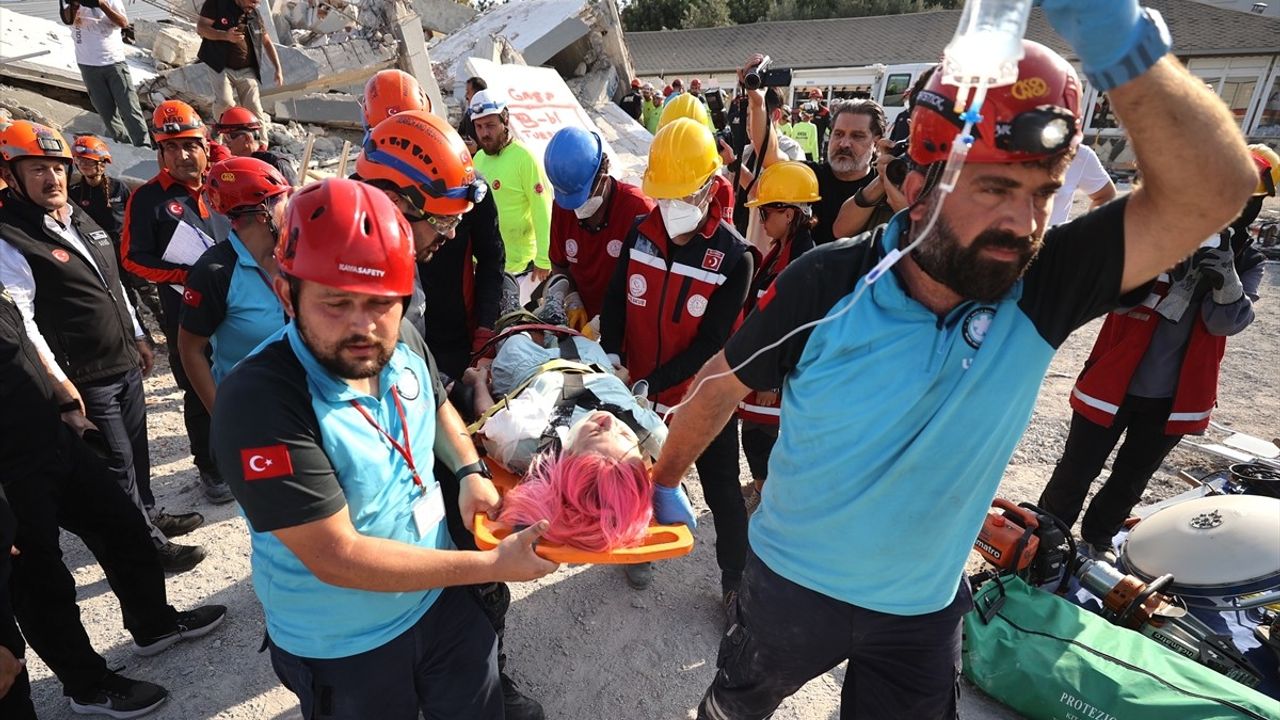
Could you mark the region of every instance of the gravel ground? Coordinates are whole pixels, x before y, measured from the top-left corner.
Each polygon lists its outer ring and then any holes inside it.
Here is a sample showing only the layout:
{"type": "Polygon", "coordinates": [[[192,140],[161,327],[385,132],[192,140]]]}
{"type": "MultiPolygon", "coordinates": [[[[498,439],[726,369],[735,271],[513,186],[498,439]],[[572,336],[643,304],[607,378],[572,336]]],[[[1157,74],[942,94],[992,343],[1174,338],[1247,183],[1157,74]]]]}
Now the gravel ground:
{"type": "MultiPolygon", "coordinates": [[[[707,516],[697,531],[697,544],[691,556],[657,564],[653,587],[639,594],[626,586],[620,569],[606,566],[569,566],[542,580],[513,586],[514,602],[508,619],[509,670],[525,690],[545,704],[549,718],[686,719],[713,675],[721,620],[711,521],[707,516]]],[[[97,649],[126,674],[162,684],[173,692],[169,703],[152,717],[162,720],[213,718],[246,720],[299,718],[295,698],[277,684],[266,655],[257,653],[263,634],[262,614],[249,582],[249,546],[245,525],[234,505],[213,507],[203,501],[189,456],[181,415],[181,399],[163,362],[146,384],[154,468],[153,486],[161,504],[175,512],[196,509],[206,515],[207,524],[182,541],[203,544],[210,556],[194,570],[168,579],[169,599],[181,609],[212,601],[230,607],[227,623],[210,637],[177,646],[154,659],[131,655],[117,605],[100,570],[77,538],[64,534],[65,559],[77,582],[83,621],[97,649]]],[[[1280,318],[1271,299],[1280,293],[1280,265],[1269,264],[1255,324],[1231,342],[1223,366],[1217,420],[1237,430],[1270,439],[1280,434],[1280,373],[1276,372],[1280,318]]],[[[1006,473],[1000,493],[1014,501],[1035,500],[1048,477],[1065,441],[1070,414],[1066,396],[1102,322],[1098,320],[1073,336],[1059,352],[1043,385],[1035,415],[1006,473]]],[[[779,709],[778,720],[835,720],[844,673],[843,665],[809,683],[779,709]]],[[[1206,472],[1216,464],[1197,454],[1179,449],[1170,455],[1148,489],[1148,500],[1160,499],[1186,489],[1176,471],[1206,472]]],[[[61,686],[36,656],[30,655],[34,697],[41,716],[50,720],[74,717],[61,694],[61,686]]],[[[991,720],[1018,717],[966,686],[962,699],[964,717],[991,720]]],[[[694,504],[706,512],[699,496],[694,504]]]]}

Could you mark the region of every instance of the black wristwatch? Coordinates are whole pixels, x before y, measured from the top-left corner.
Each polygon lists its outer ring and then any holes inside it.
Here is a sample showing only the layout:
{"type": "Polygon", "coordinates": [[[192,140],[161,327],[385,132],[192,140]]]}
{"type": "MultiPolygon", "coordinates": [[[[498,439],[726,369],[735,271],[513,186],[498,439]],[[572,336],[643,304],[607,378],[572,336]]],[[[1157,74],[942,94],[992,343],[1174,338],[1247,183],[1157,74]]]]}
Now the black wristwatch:
{"type": "Polygon", "coordinates": [[[62,413],[77,411],[81,411],[81,405],[79,401],[75,400],[70,400],[63,403],[58,406],[59,412],[62,413]]]}
{"type": "Polygon", "coordinates": [[[482,460],[462,467],[455,471],[455,477],[460,482],[469,475],[474,474],[479,474],[488,479],[492,480],[493,476],[486,463],[482,460]]]}

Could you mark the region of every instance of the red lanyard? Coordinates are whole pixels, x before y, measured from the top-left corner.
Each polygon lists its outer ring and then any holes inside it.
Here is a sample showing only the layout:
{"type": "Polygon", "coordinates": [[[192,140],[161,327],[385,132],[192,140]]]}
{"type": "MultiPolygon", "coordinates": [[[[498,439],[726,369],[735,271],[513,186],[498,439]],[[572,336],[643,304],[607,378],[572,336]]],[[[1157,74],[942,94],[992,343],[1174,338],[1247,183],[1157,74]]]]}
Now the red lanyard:
{"type": "Polygon", "coordinates": [[[404,459],[411,472],[413,482],[424,495],[426,490],[416,468],[412,455],[408,427],[405,414],[396,386],[392,384],[390,391],[403,429],[403,444],[399,443],[383,428],[377,422],[367,409],[354,399],[350,400],[350,404],[357,409],[370,425],[376,429],[404,459]]]}

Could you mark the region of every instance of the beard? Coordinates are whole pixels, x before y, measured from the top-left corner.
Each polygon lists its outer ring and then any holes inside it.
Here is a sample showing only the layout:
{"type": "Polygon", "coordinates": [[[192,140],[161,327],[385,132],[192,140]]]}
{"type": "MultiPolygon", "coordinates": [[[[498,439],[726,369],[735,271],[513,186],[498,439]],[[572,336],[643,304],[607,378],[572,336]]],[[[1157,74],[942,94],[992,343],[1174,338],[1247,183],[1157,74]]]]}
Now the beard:
{"type": "Polygon", "coordinates": [[[961,246],[957,235],[944,218],[939,217],[934,232],[934,237],[926,240],[912,252],[913,259],[925,273],[965,298],[985,302],[994,302],[1003,297],[1024,272],[1038,253],[1042,245],[1042,239],[1035,237],[1020,237],[1006,231],[988,230],[978,235],[968,247],[961,246]],[[998,261],[985,256],[982,252],[985,247],[1018,252],[1018,259],[1014,261],[998,261]]]}
{"type": "Polygon", "coordinates": [[[330,345],[322,345],[311,336],[300,314],[293,319],[298,325],[298,331],[305,344],[322,367],[339,378],[350,380],[365,379],[379,375],[390,360],[395,348],[395,338],[390,344],[372,334],[349,336],[338,342],[330,345]],[[376,350],[374,356],[368,359],[348,360],[341,355],[342,351],[350,346],[370,343],[376,350]]]}
{"type": "Polygon", "coordinates": [[[834,171],[842,174],[851,173],[864,168],[869,167],[870,153],[863,157],[859,157],[851,150],[841,150],[828,155],[828,163],[834,171]]]}

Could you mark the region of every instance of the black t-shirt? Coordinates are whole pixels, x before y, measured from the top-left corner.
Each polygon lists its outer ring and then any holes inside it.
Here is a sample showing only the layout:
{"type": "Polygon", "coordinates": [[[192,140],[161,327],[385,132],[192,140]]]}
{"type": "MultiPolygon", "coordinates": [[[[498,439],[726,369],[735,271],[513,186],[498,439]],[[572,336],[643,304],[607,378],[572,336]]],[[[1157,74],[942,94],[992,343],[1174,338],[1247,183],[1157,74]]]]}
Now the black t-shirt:
{"type": "MultiPolygon", "coordinates": [[[[269,532],[328,518],[347,504],[335,470],[323,447],[322,427],[313,407],[306,372],[286,339],[282,338],[242,362],[220,387],[212,423],[211,439],[216,460],[233,486],[244,486],[242,449],[286,446],[290,473],[267,482],[253,482],[253,492],[240,493],[238,499],[254,531],[269,532]]],[[[401,325],[401,340],[426,361],[438,408],[447,400],[433,360],[420,335],[406,323],[401,325]]]]}
{"type": "Polygon", "coordinates": [[[623,97],[619,102],[620,107],[638,122],[641,118],[643,107],[643,100],[637,92],[633,91],[623,97]]]}
{"type": "MultiPolygon", "coordinates": [[[[1118,306],[1138,303],[1149,291],[1147,284],[1121,297],[1119,291],[1124,265],[1124,211],[1127,201],[1122,198],[1073,221],[1048,230],[1042,250],[1025,273],[1022,294],[1017,305],[1045,342],[1055,349],[1078,327],[1118,306]]],[[[853,292],[859,279],[884,256],[881,246],[883,226],[872,233],[819,247],[804,254],[782,272],[773,286],[725,346],[725,357],[731,368],[799,326],[826,317],[833,307],[853,292]]],[[[775,348],[769,349],[735,373],[744,384],[756,390],[778,389],[800,360],[813,330],[803,330],[775,348]]],[[[947,317],[956,321],[965,314],[952,311],[947,317]]],[[[858,302],[872,302],[866,294],[858,302]]]]}
{"type": "Polygon", "coordinates": [[[817,175],[820,195],[822,199],[816,204],[815,213],[818,223],[812,233],[815,244],[819,246],[834,241],[834,222],[844,202],[875,179],[876,173],[873,167],[865,177],[852,181],[844,181],[837,179],[828,163],[805,162],[817,175]]]}
{"type": "Polygon", "coordinates": [[[124,223],[125,208],[131,193],[125,184],[117,180],[107,178],[95,188],[83,180],[67,188],[70,201],[78,206],[90,216],[108,235],[119,252],[120,238],[124,223]]]}

